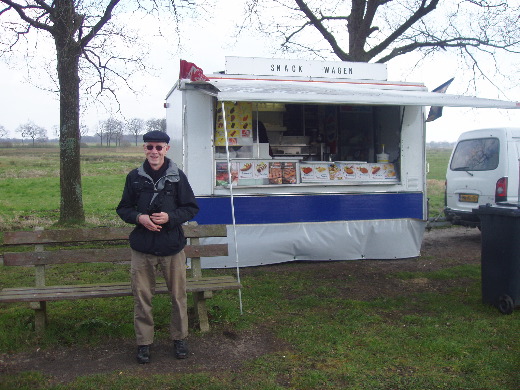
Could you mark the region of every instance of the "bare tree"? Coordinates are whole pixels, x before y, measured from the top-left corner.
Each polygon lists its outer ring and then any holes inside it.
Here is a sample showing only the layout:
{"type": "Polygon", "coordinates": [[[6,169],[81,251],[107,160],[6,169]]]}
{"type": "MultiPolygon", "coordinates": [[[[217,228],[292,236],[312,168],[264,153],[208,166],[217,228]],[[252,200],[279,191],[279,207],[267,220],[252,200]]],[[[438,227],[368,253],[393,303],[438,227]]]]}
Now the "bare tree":
{"type": "Polygon", "coordinates": [[[138,11],[156,15],[160,9],[170,11],[177,22],[184,9],[193,10],[196,0],[156,0],[129,2],[118,0],[94,1],[90,0],[0,0],[0,15],[3,32],[0,42],[0,54],[12,54],[18,45],[28,41],[29,36],[37,35],[38,39],[53,38],[56,54],[56,70],[60,104],[60,224],[83,223],[85,219],[83,206],[80,164],[80,75],[94,74],[97,78],[82,85],[87,93],[110,94],[117,101],[116,88],[111,80],[117,79],[130,88],[129,75],[144,68],[143,60],[144,54],[132,56],[130,49],[141,46],[136,43],[135,34],[129,32],[130,26],[123,27],[112,21],[116,8],[126,11],[138,11]],[[123,2],[127,8],[118,4],[123,2]]]}
{"type": "Polygon", "coordinates": [[[145,128],[145,124],[143,119],[137,118],[131,118],[126,124],[126,128],[129,134],[135,137],[135,145],[137,146],[138,141],[138,137],[142,134],[145,128]]]}
{"type": "Polygon", "coordinates": [[[124,125],[121,121],[120,124],[120,125],[116,132],[114,133],[113,138],[115,142],[115,146],[121,146],[121,142],[123,138],[124,134],[124,125]]]}
{"type": "Polygon", "coordinates": [[[385,63],[397,57],[413,52],[420,52],[424,58],[440,51],[454,50],[464,59],[476,75],[486,77],[486,70],[480,67],[478,55],[484,55],[494,60],[497,68],[501,65],[497,52],[520,54],[520,30],[518,22],[520,8],[517,2],[509,2],[501,0],[459,0],[450,2],[437,0],[335,0],[328,1],[313,0],[248,0],[249,17],[244,25],[255,25],[281,46],[282,52],[309,52],[319,58],[328,58],[332,54],[344,61],[385,63]]]}
{"type": "Polygon", "coordinates": [[[80,130],[80,138],[86,135],[88,135],[89,129],[87,125],[83,124],[81,124],[80,127],[79,132],[80,130]]]}
{"type": "Polygon", "coordinates": [[[54,125],[51,127],[52,133],[52,135],[58,137],[59,137],[60,131],[59,132],[59,127],[58,125],[54,125]]]}
{"type": "Polygon", "coordinates": [[[110,118],[101,122],[100,127],[102,132],[105,136],[107,146],[110,147],[113,140],[117,146],[118,142],[123,134],[123,122],[114,118],[110,118]]]}
{"type": "Polygon", "coordinates": [[[95,135],[100,137],[100,146],[103,146],[103,138],[105,134],[104,131],[102,124],[102,122],[99,122],[97,127],[98,129],[95,135]]]}
{"type": "Polygon", "coordinates": [[[37,125],[32,122],[27,123],[19,126],[17,130],[21,135],[22,138],[31,138],[34,147],[36,140],[42,141],[47,139],[47,131],[42,127],[37,125]]]}
{"type": "Polygon", "coordinates": [[[153,118],[146,121],[146,127],[147,131],[151,131],[156,130],[164,132],[166,132],[166,119],[164,118],[153,118]]]}
{"type": "Polygon", "coordinates": [[[0,139],[7,138],[8,132],[3,125],[0,125],[0,139]]]}

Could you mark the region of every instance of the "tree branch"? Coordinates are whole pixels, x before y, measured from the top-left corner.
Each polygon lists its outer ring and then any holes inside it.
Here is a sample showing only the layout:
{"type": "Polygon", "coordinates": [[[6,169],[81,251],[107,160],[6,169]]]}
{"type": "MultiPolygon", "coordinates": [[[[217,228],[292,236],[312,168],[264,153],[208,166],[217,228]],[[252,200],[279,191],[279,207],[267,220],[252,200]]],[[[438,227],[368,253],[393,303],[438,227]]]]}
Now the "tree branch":
{"type": "MultiPolygon", "coordinates": [[[[37,6],[27,5],[26,6],[22,5],[10,0],[0,0],[3,3],[7,5],[11,8],[15,10],[21,19],[30,25],[34,27],[48,32],[53,34],[53,30],[52,27],[44,23],[39,22],[39,21],[28,16],[25,10],[39,10],[43,11],[43,15],[39,15],[38,19],[42,18],[47,14],[49,14],[48,7],[45,3],[46,7],[40,6],[42,5],[37,6]]],[[[37,1],[37,3],[42,3],[42,1],[37,1]]],[[[8,9],[2,11],[2,13],[8,10],[8,9]]]]}
{"type": "Polygon", "coordinates": [[[79,43],[81,49],[85,48],[88,44],[111,18],[112,12],[115,7],[121,0],[111,0],[107,6],[102,17],[98,21],[90,31],[89,33],[82,38],[79,43]]]}
{"type": "Polygon", "coordinates": [[[350,57],[349,54],[344,52],[338,44],[334,36],[330,33],[316,16],[309,8],[306,3],[302,0],[295,0],[300,9],[306,16],[309,20],[312,25],[317,29],[329,44],[336,55],[341,59],[345,61],[349,60],[350,57]]]}
{"type": "Polygon", "coordinates": [[[431,41],[421,42],[415,42],[410,44],[395,48],[387,55],[377,60],[378,63],[385,63],[396,57],[413,51],[418,49],[430,47],[444,50],[447,48],[462,48],[473,47],[478,48],[484,51],[483,47],[489,47],[502,49],[516,54],[520,54],[520,51],[511,50],[506,47],[508,46],[503,46],[490,43],[477,38],[463,37],[456,37],[448,39],[431,41]]]}
{"type": "MultiPolygon", "coordinates": [[[[413,14],[384,40],[373,48],[367,52],[369,58],[372,59],[385,50],[401,36],[418,21],[424,17],[431,12],[435,10],[440,0],[431,0],[429,4],[426,6],[427,0],[422,0],[420,8],[416,10],[413,14]]],[[[381,62],[380,60],[377,62],[381,62]]]]}

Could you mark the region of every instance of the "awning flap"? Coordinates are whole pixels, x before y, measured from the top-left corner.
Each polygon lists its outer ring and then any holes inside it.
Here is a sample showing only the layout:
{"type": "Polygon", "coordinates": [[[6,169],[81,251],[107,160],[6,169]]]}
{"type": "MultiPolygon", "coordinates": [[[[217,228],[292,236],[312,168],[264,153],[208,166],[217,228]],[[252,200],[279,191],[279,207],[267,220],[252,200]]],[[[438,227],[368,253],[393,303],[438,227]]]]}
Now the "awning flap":
{"type": "Polygon", "coordinates": [[[217,99],[223,101],[279,102],[284,103],[313,103],[346,104],[395,105],[437,106],[520,109],[520,102],[515,102],[431,92],[426,91],[423,86],[402,84],[372,84],[368,83],[364,85],[338,82],[326,82],[301,80],[301,81],[288,80],[210,79],[210,83],[218,90],[217,99]]]}

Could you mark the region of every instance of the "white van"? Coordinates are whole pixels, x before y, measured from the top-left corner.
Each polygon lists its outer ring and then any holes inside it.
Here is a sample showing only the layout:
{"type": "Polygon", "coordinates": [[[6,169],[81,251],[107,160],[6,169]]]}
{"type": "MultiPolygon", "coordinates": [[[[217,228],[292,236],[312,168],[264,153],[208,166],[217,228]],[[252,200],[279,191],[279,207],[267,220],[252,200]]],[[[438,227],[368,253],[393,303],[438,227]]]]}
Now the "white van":
{"type": "Polygon", "coordinates": [[[469,131],[461,134],[452,153],[447,170],[446,179],[446,204],[445,213],[447,220],[456,225],[479,227],[480,223],[478,216],[471,211],[480,205],[493,204],[499,202],[518,203],[519,172],[520,128],[493,128],[469,131]]]}

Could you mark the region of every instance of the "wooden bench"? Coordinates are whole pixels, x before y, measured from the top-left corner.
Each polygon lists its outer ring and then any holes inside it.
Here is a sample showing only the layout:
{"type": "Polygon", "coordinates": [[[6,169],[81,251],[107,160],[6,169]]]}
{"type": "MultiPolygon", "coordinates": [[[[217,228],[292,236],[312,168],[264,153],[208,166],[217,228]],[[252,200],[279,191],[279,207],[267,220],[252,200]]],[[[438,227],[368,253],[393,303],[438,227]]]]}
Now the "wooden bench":
{"type": "MultiPolygon", "coordinates": [[[[0,292],[0,302],[28,302],[35,311],[35,330],[42,331],[47,323],[46,308],[47,301],[52,301],[131,296],[132,292],[130,282],[47,286],[45,278],[46,266],[73,263],[129,263],[131,251],[127,242],[131,227],[124,228],[103,228],[56,230],[44,230],[8,232],[4,234],[4,246],[35,245],[35,251],[15,252],[5,252],[3,262],[5,266],[33,266],[35,270],[35,285],[31,287],[4,288],[0,292]],[[86,244],[98,247],[94,249],[84,249],[85,245],[75,248],[66,248],[72,244],[86,244]],[[66,247],[58,250],[45,250],[44,245],[58,245],[66,247]],[[103,245],[108,247],[98,248],[103,245]],[[119,247],[113,245],[119,243],[119,247]]],[[[200,257],[228,256],[228,244],[211,244],[201,245],[199,239],[205,237],[225,237],[227,233],[225,225],[183,225],[185,236],[191,240],[185,248],[186,257],[191,259],[191,276],[187,280],[187,292],[193,294],[196,315],[201,331],[209,331],[209,325],[206,304],[206,299],[211,298],[214,291],[233,289],[241,289],[241,285],[234,276],[223,276],[203,277],[200,257]]],[[[168,292],[166,284],[157,282],[156,293],[163,294],[168,292]]]]}

